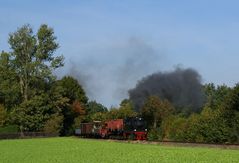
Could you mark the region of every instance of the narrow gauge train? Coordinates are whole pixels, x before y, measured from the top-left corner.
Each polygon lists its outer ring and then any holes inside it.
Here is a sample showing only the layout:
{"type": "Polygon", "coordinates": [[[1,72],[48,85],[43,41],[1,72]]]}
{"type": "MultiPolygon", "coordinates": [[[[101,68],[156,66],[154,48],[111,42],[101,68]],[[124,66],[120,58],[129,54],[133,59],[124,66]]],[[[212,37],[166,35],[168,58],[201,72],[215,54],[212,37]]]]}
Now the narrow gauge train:
{"type": "Polygon", "coordinates": [[[121,119],[111,120],[103,122],[99,121],[96,121],[88,123],[82,123],[80,124],[80,128],[76,129],[76,130],[75,134],[80,136],[87,137],[101,138],[120,139],[125,139],[142,140],[146,140],[147,138],[147,132],[146,123],[143,118],[135,117],[130,117],[132,118],[121,119]]]}

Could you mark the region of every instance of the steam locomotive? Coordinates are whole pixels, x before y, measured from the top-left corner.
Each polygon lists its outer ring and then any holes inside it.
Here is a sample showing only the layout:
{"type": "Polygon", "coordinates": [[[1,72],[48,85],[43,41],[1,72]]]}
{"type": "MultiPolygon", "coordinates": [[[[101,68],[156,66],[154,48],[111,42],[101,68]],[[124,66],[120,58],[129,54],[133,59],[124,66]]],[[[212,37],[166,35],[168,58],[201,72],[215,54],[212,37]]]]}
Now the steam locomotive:
{"type": "Polygon", "coordinates": [[[135,117],[129,117],[131,118],[122,119],[118,119],[101,122],[102,121],[95,121],[88,123],[81,123],[79,128],[75,130],[75,134],[79,136],[88,137],[99,138],[120,139],[142,140],[147,140],[147,129],[145,120],[143,118],[135,117]]]}

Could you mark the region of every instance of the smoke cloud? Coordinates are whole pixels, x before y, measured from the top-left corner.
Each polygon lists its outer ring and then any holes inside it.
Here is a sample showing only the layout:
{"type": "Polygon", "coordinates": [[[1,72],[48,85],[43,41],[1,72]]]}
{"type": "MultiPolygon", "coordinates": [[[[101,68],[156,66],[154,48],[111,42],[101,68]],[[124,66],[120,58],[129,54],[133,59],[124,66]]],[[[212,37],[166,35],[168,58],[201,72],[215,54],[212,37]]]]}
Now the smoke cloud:
{"type": "Polygon", "coordinates": [[[137,81],[148,74],[151,74],[160,68],[161,64],[160,60],[162,60],[163,54],[157,48],[157,50],[143,40],[138,38],[133,37],[127,40],[128,41],[118,42],[113,44],[105,45],[98,47],[91,47],[86,53],[82,59],[77,59],[71,60],[70,65],[69,72],[66,74],[76,77],[83,87],[91,100],[96,100],[101,103],[108,107],[112,106],[116,106],[120,103],[123,98],[128,98],[128,90],[136,85],[137,81]]]}
{"type": "Polygon", "coordinates": [[[133,101],[136,111],[139,111],[142,106],[147,98],[152,95],[156,95],[163,99],[166,99],[173,103],[176,109],[185,108],[189,109],[192,111],[197,112],[202,107],[204,100],[204,95],[201,82],[201,77],[198,72],[192,69],[187,69],[177,68],[171,72],[158,72],[143,78],[143,79],[138,82],[135,88],[130,90],[129,93],[130,99],[133,101]]]}

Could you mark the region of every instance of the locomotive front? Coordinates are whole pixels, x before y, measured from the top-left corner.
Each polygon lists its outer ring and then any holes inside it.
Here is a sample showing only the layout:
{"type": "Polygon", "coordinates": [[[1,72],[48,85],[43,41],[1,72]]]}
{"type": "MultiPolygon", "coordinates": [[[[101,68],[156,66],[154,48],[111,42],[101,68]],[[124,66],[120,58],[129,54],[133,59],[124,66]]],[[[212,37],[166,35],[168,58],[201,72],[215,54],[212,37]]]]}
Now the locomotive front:
{"type": "Polygon", "coordinates": [[[143,118],[135,117],[130,117],[132,118],[128,118],[124,119],[124,138],[127,139],[146,140],[147,138],[147,126],[145,120],[143,118]]]}

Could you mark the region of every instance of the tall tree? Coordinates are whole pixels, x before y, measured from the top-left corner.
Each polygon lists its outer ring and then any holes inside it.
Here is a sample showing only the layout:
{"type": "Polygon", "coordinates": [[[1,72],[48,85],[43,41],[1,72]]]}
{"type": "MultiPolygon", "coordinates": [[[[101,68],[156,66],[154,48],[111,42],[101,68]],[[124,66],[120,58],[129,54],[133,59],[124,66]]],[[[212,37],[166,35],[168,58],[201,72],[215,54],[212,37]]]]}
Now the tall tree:
{"type": "Polygon", "coordinates": [[[30,91],[35,86],[34,79],[40,79],[44,81],[49,81],[53,78],[52,71],[57,68],[63,65],[63,56],[52,57],[59,46],[54,35],[53,29],[44,24],[45,25],[41,25],[36,35],[34,35],[33,31],[30,25],[25,25],[20,28],[15,32],[9,35],[9,42],[11,50],[12,48],[11,57],[15,67],[15,71],[18,78],[21,92],[24,101],[27,101],[29,99],[30,91]]]}
{"type": "Polygon", "coordinates": [[[63,129],[61,132],[62,135],[69,135],[73,133],[73,127],[75,118],[79,117],[82,119],[85,115],[86,109],[86,105],[88,101],[88,99],[86,95],[84,90],[77,80],[70,76],[65,76],[60,80],[55,83],[53,87],[56,87],[56,89],[61,89],[62,98],[63,97],[64,97],[68,99],[68,105],[61,110],[62,113],[64,117],[63,122],[63,129]]]}
{"type": "Polygon", "coordinates": [[[144,105],[143,104],[142,113],[143,115],[153,127],[153,128],[157,128],[160,123],[161,123],[163,119],[169,116],[174,110],[174,108],[169,101],[165,100],[161,100],[158,96],[150,96],[146,101],[144,105]]]}

